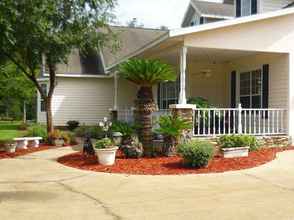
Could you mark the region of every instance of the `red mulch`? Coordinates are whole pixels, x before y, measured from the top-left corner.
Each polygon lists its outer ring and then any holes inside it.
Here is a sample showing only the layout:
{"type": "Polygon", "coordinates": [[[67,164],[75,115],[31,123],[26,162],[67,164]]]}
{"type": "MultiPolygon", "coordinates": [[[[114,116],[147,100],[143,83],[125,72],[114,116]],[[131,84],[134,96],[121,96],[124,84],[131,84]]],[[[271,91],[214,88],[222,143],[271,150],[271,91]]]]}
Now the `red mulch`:
{"type": "Polygon", "coordinates": [[[58,148],[52,145],[39,144],[41,145],[37,148],[20,149],[17,149],[15,153],[8,153],[4,151],[0,151],[0,159],[14,158],[15,157],[22,156],[27,154],[45,150],[58,148]]]}
{"type": "Polygon", "coordinates": [[[59,158],[58,161],[64,165],[80,169],[98,172],[130,174],[143,175],[169,175],[190,174],[213,173],[219,173],[229,171],[239,170],[251,168],[259,166],[269,162],[275,159],[278,152],[289,150],[294,150],[294,147],[289,147],[287,148],[270,148],[262,149],[258,151],[250,153],[249,157],[243,158],[225,159],[219,156],[214,158],[207,167],[199,169],[195,169],[184,167],[182,163],[182,159],[178,156],[172,157],[145,158],[135,159],[125,159],[123,155],[119,153],[114,166],[103,166],[98,164],[96,157],[84,157],[81,152],[72,154],[59,158]]]}

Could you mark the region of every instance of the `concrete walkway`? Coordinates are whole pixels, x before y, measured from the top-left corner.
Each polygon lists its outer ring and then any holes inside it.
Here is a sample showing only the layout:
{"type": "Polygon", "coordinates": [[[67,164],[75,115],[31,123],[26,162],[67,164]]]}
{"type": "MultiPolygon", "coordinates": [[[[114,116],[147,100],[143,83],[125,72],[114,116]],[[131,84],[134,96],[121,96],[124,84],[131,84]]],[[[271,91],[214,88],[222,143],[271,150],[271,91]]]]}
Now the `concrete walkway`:
{"type": "Polygon", "coordinates": [[[290,151],[279,154],[277,160],[260,167],[243,171],[220,174],[173,176],[140,176],[114,175],[82,171],[62,166],[55,161],[57,157],[73,152],[72,148],[65,148],[39,152],[15,159],[0,160],[0,219],[7,220],[88,220],[108,220],[131,219],[135,220],[148,219],[186,219],[200,220],[229,219],[245,220],[260,219],[294,219],[294,151],[290,151]]]}

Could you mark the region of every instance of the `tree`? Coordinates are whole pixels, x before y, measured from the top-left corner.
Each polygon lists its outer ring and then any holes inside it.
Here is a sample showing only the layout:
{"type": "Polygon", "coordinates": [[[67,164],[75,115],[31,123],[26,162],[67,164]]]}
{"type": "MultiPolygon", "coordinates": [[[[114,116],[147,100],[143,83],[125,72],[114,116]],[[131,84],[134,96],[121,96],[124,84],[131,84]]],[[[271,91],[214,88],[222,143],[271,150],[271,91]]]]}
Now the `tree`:
{"type": "Polygon", "coordinates": [[[56,84],[56,64],[61,63],[66,63],[69,55],[73,49],[79,49],[83,54],[89,49],[97,51],[103,46],[105,42],[112,39],[112,35],[107,25],[113,17],[111,12],[115,4],[115,0],[20,0],[16,1],[8,0],[0,0],[0,57],[3,56],[15,64],[27,78],[31,80],[39,92],[46,105],[47,127],[47,132],[52,132],[54,127],[53,125],[51,105],[53,95],[56,84]],[[41,85],[38,81],[42,67],[45,63],[48,71],[49,83],[49,90],[47,94],[41,89],[41,85]]]}
{"type": "Polygon", "coordinates": [[[151,146],[152,136],[151,114],[155,109],[155,105],[153,97],[152,87],[157,84],[168,81],[175,81],[177,76],[174,70],[170,65],[162,63],[158,60],[136,59],[132,59],[120,65],[119,70],[121,76],[126,79],[140,86],[140,87],[137,93],[137,99],[135,102],[137,114],[137,119],[140,123],[142,127],[142,130],[140,135],[145,149],[151,146]]]}
{"type": "Polygon", "coordinates": [[[0,106],[3,106],[0,110],[0,115],[4,113],[7,117],[11,117],[15,119],[19,119],[23,113],[23,118],[25,122],[26,117],[25,113],[25,107],[23,106],[28,106],[30,110],[29,109],[29,113],[31,120],[34,113],[32,111],[34,103],[35,98],[35,91],[33,83],[25,77],[13,63],[10,62],[0,65],[0,106]]]}

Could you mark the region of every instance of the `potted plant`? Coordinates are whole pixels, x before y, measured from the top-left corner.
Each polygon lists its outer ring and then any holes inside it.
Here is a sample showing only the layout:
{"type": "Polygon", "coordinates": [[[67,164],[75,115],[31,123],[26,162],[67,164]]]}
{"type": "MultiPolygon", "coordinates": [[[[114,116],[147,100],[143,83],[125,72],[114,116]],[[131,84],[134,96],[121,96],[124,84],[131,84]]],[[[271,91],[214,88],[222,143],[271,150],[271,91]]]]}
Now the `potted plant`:
{"type": "Polygon", "coordinates": [[[249,150],[253,151],[258,149],[260,144],[259,143],[256,138],[257,137],[246,135],[225,135],[221,137],[220,136],[218,143],[220,146],[222,150],[225,159],[226,158],[247,157],[248,157],[249,153],[249,150]]]}
{"type": "Polygon", "coordinates": [[[190,122],[180,117],[176,116],[161,116],[159,120],[159,127],[156,131],[164,136],[164,141],[166,146],[164,148],[164,154],[167,156],[171,156],[175,155],[176,151],[176,145],[178,144],[179,140],[179,139],[185,130],[191,129],[192,126],[190,122]]]}
{"type": "Polygon", "coordinates": [[[57,130],[55,130],[49,135],[50,139],[54,144],[57,147],[62,147],[64,144],[64,139],[61,131],[56,129],[57,130]]]}
{"type": "Polygon", "coordinates": [[[114,146],[110,138],[104,138],[102,139],[97,141],[95,145],[95,151],[98,158],[99,163],[102,165],[110,166],[114,164],[115,162],[116,153],[118,149],[118,147],[114,146]]]}
{"type": "Polygon", "coordinates": [[[16,145],[14,141],[6,141],[4,142],[5,150],[7,153],[15,153],[16,149],[16,145]]]}

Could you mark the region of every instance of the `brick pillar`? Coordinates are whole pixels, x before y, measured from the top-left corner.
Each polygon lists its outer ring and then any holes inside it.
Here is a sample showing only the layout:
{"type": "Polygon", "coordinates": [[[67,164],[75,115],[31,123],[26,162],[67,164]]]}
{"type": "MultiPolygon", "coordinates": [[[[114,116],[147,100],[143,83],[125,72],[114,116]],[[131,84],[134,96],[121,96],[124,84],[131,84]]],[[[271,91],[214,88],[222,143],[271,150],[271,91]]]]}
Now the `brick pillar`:
{"type": "MultiPolygon", "coordinates": [[[[175,105],[171,105],[169,106],[172,112],[172,115],[175,116],[177,116],[186,119],[186,120],[191,122],[192,125],[193,123],[193,113],[196,108],[196,105],[186,104],[179,104],[175,105]]],[[[189,132],[192,132],[192,128],[191,131],[189,132]]]]}

